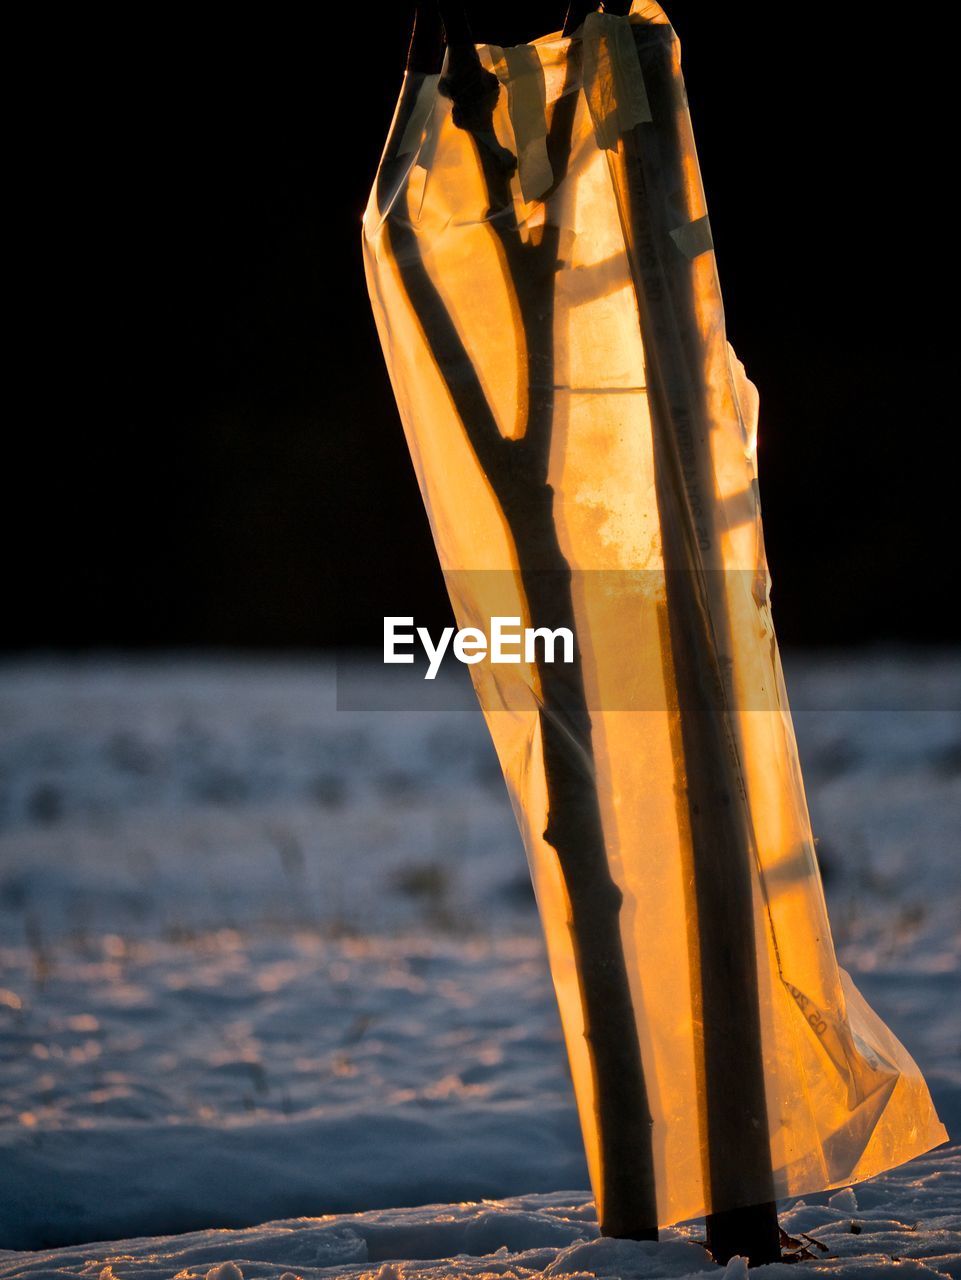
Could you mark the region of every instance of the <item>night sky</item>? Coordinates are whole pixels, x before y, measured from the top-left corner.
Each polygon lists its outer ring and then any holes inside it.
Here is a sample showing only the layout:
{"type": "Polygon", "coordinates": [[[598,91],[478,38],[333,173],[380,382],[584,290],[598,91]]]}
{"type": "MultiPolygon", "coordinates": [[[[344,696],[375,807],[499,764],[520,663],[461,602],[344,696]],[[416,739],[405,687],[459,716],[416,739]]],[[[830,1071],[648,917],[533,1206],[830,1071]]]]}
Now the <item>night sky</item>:
{"type": "MultiPolygon", "coordinates": [[[[377,645],[382,614],[411,613],[431,628],[447,621],[446,597],[369,310],[360,256],[360,220],[400,84],[413,7],[376,0],[367,5],[224,11],[217,21],[189,10],[142,8],[63,15],[21,47],[30,87],[14,119],[21,173],[12,196],[18,231],[7,246],[18,278],[12,366],[26,393],[7,430],[7,648],[377,645]]],[[[728,315],[729,335],[761,393],[760,483],[781,642],[808,645],[947,640],[944,563],[954,554],[957,470],[946,454],[955,430],[955,325],[947,322],[957,289],[947,114],[957,76],[937,30],[860,3],[837,9],[847,26],[796,6],[676,3],[670,13],[678,30],[728,315]]],[[[474,2],[468,6],[477,39],[509,44],[560,26],[564,4],[474,2]]]]}

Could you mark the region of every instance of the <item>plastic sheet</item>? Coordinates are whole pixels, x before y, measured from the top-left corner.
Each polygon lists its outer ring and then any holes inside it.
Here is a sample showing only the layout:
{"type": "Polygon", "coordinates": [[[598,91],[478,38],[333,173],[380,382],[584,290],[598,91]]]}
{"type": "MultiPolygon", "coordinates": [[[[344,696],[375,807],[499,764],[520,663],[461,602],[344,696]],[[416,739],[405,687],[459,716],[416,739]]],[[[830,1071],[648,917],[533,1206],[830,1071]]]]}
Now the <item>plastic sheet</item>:
{"type": "Polygon", "coordinates": [[[459,625],[488,629],[491,615],[515,616],[531,627],[572,628],[577,660],[470,667],[526,845],[556,988],[599,1215],[611,1234],[863,1180],[945,1140],[917,1065],[862,999],[835,959],[771,619],[756,477],[757,395],[727,342],[710,232],[673,32],[658,6],[640,2],[628,18],[593,13],[571,39],[554,34],[519,49],[479,48],[481,63],[497,80],[484,114],[456,122],[439,76],[408,72],[364,222],[365,260],[372,303],[408,442],[459,625]]]}

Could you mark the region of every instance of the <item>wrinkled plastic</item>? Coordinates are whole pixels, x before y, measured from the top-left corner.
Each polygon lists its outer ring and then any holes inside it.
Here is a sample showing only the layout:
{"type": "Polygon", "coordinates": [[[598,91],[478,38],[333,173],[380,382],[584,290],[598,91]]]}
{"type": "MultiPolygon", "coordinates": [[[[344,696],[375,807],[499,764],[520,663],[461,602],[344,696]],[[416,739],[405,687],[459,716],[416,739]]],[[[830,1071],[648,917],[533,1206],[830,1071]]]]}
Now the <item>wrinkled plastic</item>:
{"type": "Polygon", "coordinates": [[[715,262],[673,31],[657,6],[644,3],[627,18],[593,14],[571,40],[555,34],[516,49],[480,48],[481,61],[501,82],[488,138],[456,125],[436,76],[408,73],[364,223],[365,262],[375,316],[411,453],[459,625],[481,625],[494,613],[541,621],[552,600],[571,600],[582,684],[544,688],[555,677],[533,662],[470,668],[502,767],[529,859],[562,1019],[593,1184],[603,1218],[607,1161],[623,1158],[601,1133],[599,1031],[587,1028],[585,985],[604,986],[607,959],[588,960],[607,919],[623,956],[643,1080],[640,1127],[630,1128],[631,1097],[619,1101],[629,1141],[641,1143],[646,1119],[658,1223],[866,1179],[945,1140],[919,1069],[836,964],[772,624],[756,482],[757,395],[726,340],[715,262]],[[560,853],[558,780],[579,777],[583,806],[574,823],[599,812],[606,868],[579,877],[569,849],[560,853]],[[763,1159],[741,1171],[736,1109],[718,1120],[731,1079],[710,1092],[710,1075],[741,1063],[761,1081],[763,1114],[740,1117],[760,1138],[763,1159]],[[737,848],[735,870],[710,867],[712,819],[699,834],[698,786],[737,848]],[[724,1013],[727,928],[747,947],[730,1010],[724,1013]],[[490,174],[512,157],[508,205],[492,206],[490,174]],[[568,111],[569,151],[548,136],[560,111],[568,111]],[[532,506],[546,501],[557,542],[543,535],[532,506]],[[741,895],[713,910],[712,887],[741,895]]]}

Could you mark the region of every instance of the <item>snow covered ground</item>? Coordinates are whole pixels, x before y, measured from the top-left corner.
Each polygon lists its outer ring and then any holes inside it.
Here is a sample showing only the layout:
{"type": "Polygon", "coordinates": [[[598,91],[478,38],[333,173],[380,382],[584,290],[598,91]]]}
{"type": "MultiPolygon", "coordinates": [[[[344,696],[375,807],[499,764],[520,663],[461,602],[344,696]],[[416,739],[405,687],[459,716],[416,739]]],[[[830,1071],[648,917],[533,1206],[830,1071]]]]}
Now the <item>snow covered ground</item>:
{"type": "MultiPolygon", "coordinates": [[[[13,661],[0,671],[0,1245],[0,1276],[206,1277],[316,1276],[683,1276],[714,1268],[686,1226],[655,1246],[598,1241],[557,1019],[521,846],[484,727],[475,711],[337,711],[333,667],[317,660],[96,659],[13,661]]],[[[961,660],[947,656],[805,657],[787,668],[841,962],[924,1067],[949,1133],[961,1135],[961,1012],[958,1000],[961,903],[961,660]]],[[[961,1147],[943,1149],[851,1192],[785,1207],[781,1224],[827,1244],[804,1269],[871,1277],[878,1271],[961,1276],[961,1147]]],[[[353,685],[375,684],[378,672],[353,669],[353,685]]]]}

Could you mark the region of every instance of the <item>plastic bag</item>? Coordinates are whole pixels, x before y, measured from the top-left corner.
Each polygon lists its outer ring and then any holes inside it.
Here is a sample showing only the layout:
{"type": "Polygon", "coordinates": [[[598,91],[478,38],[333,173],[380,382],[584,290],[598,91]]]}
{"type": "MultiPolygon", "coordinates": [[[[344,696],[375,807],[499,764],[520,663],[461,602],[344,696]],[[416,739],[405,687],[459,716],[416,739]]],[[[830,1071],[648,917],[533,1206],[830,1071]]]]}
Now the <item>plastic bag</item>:
{"type": "Polygon", "coordinates": [[[920,1071],[835,962],[771,616],[756,483],[757,396],[726,340],[715,262],[674,34],[657,5],[637,2],[629,18],[593,13],[571,39],[555,34],[519,48],[479,47],[489,90],[459,117],[438,75],[408,72],[364,222],[365,261],[372,304],[415,468],[459,625],[488,630],[494,615],[576,636],[573,663],[534,659],[470,667],[526,847],[550,958],[602,1230],[613,1235],[866,1179],[945,1140],[920,1071]]]}

